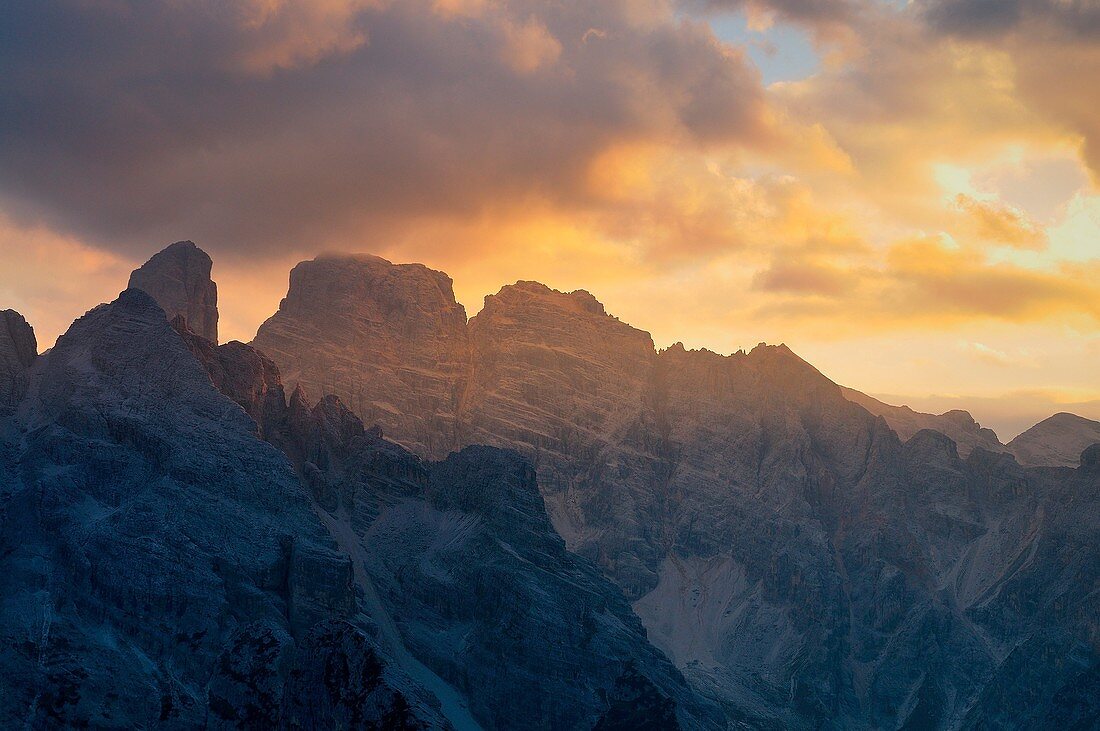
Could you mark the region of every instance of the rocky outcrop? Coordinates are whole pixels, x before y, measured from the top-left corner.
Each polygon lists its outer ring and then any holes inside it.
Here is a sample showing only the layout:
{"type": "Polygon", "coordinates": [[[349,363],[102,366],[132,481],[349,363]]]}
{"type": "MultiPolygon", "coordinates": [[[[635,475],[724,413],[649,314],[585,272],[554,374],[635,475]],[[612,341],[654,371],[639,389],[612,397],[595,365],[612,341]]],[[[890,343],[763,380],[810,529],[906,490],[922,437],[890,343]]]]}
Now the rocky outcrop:
{"type": "Polygon", "coordinates": [[[305,638],[295,655],[294,664],[290,670],[281,721],[284,729],[399,729],[409,731],[451,728],[450,724],[434,715],[423,713],[424,701],[411,693],[423,693],[413,688],[403,688],[387,671],[388,663],[380,654],[375,645],[360,629],[346,622],[333,621],[315,626],[305,638]]]}
{"type": "Polygon", "coordinates": [[[645,631],[620,592],[589,563],[568,552],[550,524],[530,464],[513,451],[471,446],[438,463],[424,462],[364,425],[331,394],[314,406],[307,417],[286,422],[304,484],[329,514],[327,525],[356,564],[357,579],[378,629],[378,642],[411,675],[442,699],[450,697],[483,728],[588,728],[615,710],[616,689],[625,672],[644,688],[646,700],[686,729],[713,728],[722,721],[719,710],[689,689],[681,674],[647,641],[645,631]]]}
{"type": "Polygon", "coordinates": [[[128,287],[145,291],[155,300],[170,320],[182,315],[192,331],[217,344],[218,331],[217,287],[211,278],[212,262],[209,256],[191,241],[181,241],[171,245],[155,255],[131,274],[128,287]]]}
{"type": "MultiPolygon", "coordinates": [[[[484,443],[516,449],[530,459],[554,525],[572,550],[596,563],[629,597],[653,640],[703,693],[720,701],[729,723],[776,728],[959,728],[1012,723],[1030,726],[1076,723],[1100,713],[1090,696],[1100,658],[1094,638],[1098,482],[1092,455],[1072,474],[1023,470],[989,432],[961,413],[934,417],[933,430],[874,415],[784,346],[764,346],[727,356],[675,346],[657,354],[647,334],[618,321],[586,292],[563,293],[523,281],[492,296],[468,326],[469,359],[465,373],[449,382],[458,392],[454,434],[439,433],[437,445],[484,443]]],[[[389,573],[423,575],[428,586],[446,586],[458,570],[452,562],[437,563],[433,548],[413,551],[388,538],[373,555],[403,557],[389,573]]],[[[418,515],[415,532],[450,545],[467,529],[418,515]]],[[[621,667],[611,698],[637,693],[638,703],[660,709],[621,667]]],[[[630,723],[629,704],[613,701],[599,724],[630,723]]],[[[376,411],[373,420],[408,441],[407,421],[376,411]]],[[[417,612],[418,592],[411,591],[399,615],[417,612]]],[[[420,396],[406,392],[402,408],[415,408],[420,396]]],[[[384,358],[366,350],[356,356],[368,363],[384,358]]],[[[494,505],[492,489],[473,492],[494,505]]],[[[495,507],[519,525],[523,519],[495,507]]]]}
{"type": "Polygon", "coordinates": [[[288,385],[300,385],[313,401],[327,394],[336,395],[368,424],[380,423],[397,442],[426,457],[443,458],[454,446],[457,408],[468,364],[468,348],[465,310],[455,301],[450,277],[420,265],[394,265],[379,257],[363,256],[326,256],[298,264],[291,272],[289,289],[276,314],[262,324],[252,344],[276,362],[288,385]]]}
{"type": "MultiPolygon", "coordinates": [[[[601,718],[619,718],[632,687],[638,698],[684,728],[712,728],[721,714],[689,689],[681,675],[646,639],[644,630],[617,588],[587,562],[569,553],[551,525],[530,464],[512,451],[472,446],[438,463],[427,463],[368,429],[332,394],[311,406],[299,385],[287,404],[277,370],[250,346],[231,343],[217,347],[192,334],[179,322],[173,323],[217,386],[256,420],[258,434],[285,451],[329,530],[352,561],[381,652],[444,704],[444,714],[461,727],[464,713],[483,728],[589,728],[601,718]]],[[[234,671],[229,678],[255,678],[255,682],[225,682],[218,690],[223,698],[278,696],[262,689],[271,682],[271,664],[287,665],[281,640],[269,633],[259,640],[245,634],[232,666],[253,667],[254,646],[269,656],[257,672],[234,671]]],[[[325,695],[301,706],[301,712],[329,706],[325,695]]]]}
{"type": "MultiPolygon", "coordinates": [[[[255,437],[255,426],[243,410],[217,391],[152,298],[140,290],[127,290],[113,303],[96,308],[77,321],[30,373],[27,394],[10,420],[0,424],[0,710],[0,726],[38,728],[256,726],[282,716],[300,694],[323,691],[288,684],[292,667],[310,668],[310,639],[317,624],[341,619],[366,628],[352,584],[351,564],[319,522],[283,454],[255,437]]],[[[375,695],[380,682],[373,671],[352,676],[346,694],[375,695]]],[[[431,705],[416,704],[411,719],[441,719],[431,705]]],[[[392,688],[412,684],[400,671],[384,670],[392,688]]]]}
{"type": "Polygon", "coordinates": [[[2,310],[0,314],[0,412],[14,408],[23,397],[26,387],[26,373],[37,356],[37,342],[32,328],[20,314],[13,310],[2,310]]]}
{"type": "Polygon", "coordinates": [[[470,323],[472,351],[471,373],[459,416],[459,444],[490,444],[516,449],[532,460],[556,526],[573,550],[601,564],[631,595],[638,596],[653,585],[657,560],[648,541],[638,539],[647,527],[657,484],[667,465],[667,445],[654,403],[655,350],[650,335],[613,318],[588,292],[561,293],[534,282],[520,282],[486,298],[485,307],[470,323]]]}
{"type": "Polygon", "coordinates": [[[202,364],[214,386],[240,406],[255,422],[258,436],[276,443],[286,417],[287,404],[279,370],[270,359],[252,347],[238,341],[231,341],[220,346],[192,331],[184,318],[178,314],[171,323],[192,355],[202,364]]]}
{"type": "Polygon", "coordinates": [[[902,441],[906,441],[923,429],[931,429],[944,434],[955,442],[960,456],[965,457],[975,448],[979,447],[988,451],[1006,452],[1010,449],[1002,444],[994,431],[979,424],[968,411],[953,410],[937,415],[918,412],[907,406],[892,406],[853,389],[842,387],[844,396],[877,416],[882,416],[902,441]]]}
{"type": "Polygon", "coordinates": [[[1009,442],[1007,448],[1021,464],[1029,466],[1044,466],[1053,467],[1062,466],[1073,467],[1077,466],[1081,454],[1087,447],[1100,442],[1100,422],[1063,412],[1053,415],[1028,429],[1009,442]]]}

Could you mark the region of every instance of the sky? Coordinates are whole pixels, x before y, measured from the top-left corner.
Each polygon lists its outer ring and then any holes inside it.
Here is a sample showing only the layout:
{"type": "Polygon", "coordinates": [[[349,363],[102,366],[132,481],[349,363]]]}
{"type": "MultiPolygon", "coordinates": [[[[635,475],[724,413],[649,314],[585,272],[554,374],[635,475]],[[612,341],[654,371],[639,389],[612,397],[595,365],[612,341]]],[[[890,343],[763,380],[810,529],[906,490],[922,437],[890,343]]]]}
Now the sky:
{"type": "Polygon", "coordinates": [[[0,23],[0,306],[24,313],[47,348],[75,317],[124,288],[129,271],[170,242],[192,239],[214,257],[224,338],[247,340],[279,304],[291,265],[326,251],[366,252],[445,270],[471,316],[503,284],[533,278],[561,290],[588,289],[621,319],[651,332],[659,348],[677,342],[727,353],[763,342],[785,342],[835,381],[919,409],[967,408],[1004,439],[1057,410],[1100,418],[1100,3],[1094,0],[557,0],[9,0],[0,23]]]}

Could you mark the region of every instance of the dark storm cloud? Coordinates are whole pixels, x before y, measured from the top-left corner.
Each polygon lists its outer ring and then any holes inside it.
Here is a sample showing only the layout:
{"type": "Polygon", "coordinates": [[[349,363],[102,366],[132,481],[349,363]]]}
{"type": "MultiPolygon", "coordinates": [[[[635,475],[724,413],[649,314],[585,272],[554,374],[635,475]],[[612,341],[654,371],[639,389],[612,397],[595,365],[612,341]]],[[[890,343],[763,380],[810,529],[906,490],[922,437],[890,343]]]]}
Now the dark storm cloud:
{"type": "Polygon", "coordinates": [[[1072,35],[1094,40],[1100,32],[1100,4],[1094,0],[928,0],[922,4],[922,9],[931,25],[941,30],[962,35],[981,36],[995,36],[1015,29],[1023,23],[1035,23],[1060,29],[1072,35]]]}
{"type": "Polygon", "coordinates": [[[464,214],[535,194],[567,207],[588,205],[580,180],[593,156],[616,141],[658,139],[692,145],[755,140],[764,135],[764,99],[756,71],[718,44],[704,25],[676,21],[666,6],[608,2],[370,2],[282,3],[271,0],[147,2],[143,0],[18,0],[6,3],[0,41],[0,207],[124,251],[147,250],[149,243],[189,237],[243,250],[313,245],[372,226],[384,228],[409,217],[464,214]]]}
{"type": "Polygon", "coordinates": [[[855,24],[862,7],[862,0],[681,0],[683,7],[692,12],[725,12],[746,9],[761,10],[773,13],[778,19],[803,25],[818,31],[829,31],[841,27],[855,24]]]}

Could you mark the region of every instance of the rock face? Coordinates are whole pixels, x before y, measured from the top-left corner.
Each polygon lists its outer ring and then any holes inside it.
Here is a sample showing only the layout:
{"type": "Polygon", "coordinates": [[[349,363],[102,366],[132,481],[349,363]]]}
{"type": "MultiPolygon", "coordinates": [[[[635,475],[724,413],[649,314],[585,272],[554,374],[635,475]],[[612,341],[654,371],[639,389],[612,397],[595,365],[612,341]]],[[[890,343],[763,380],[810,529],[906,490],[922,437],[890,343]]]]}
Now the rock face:
{"type": "Polygon", "coordinates": [[[26,387],[26,373],[37,356],[37,344],[33,330],[23,316],[13,310],[2,310],[0,314],[0,411],[14,408],[23,397],[26,387]]]}
{"type": "Polygon", "coordinates": [[[333,520],[351,555],[360,557],[379,616],[388,616],[406,651],[449,685],[466,694],[469,711],[486,729],[537,728],[590,729],[603,717],[614,713],[616,689],[629,677],[644,685],[653,703],[666,711],[666,729],[715,728],[722,723],[721,712],[692,693],[680,673],[646,639],[645,631],[618,589],[590,564],[569,552],[550,524],[529,463],[513,452],[486,447],[468,447],[437,463],[426,464],[359,426],[350,428],[330,400],[317,408],[330,411],[312,454],[327,455],[320,471],[334,499],[333,520]]]}
{"type": "Polygon", "coordinates": [[[571,554],[553,530],[528,462],[514,452],[472,446],[440,463],[427,463],[369,430],[332,395],[312,406],[298,387],[287,401],[277,367],[250,346],[235,342],[216,347],[177,317],[171,325],[150,295],[134,288],[83,316],[30,371],[19,409],[0,417],[0,727],[119,727],[216,728],[587,729],[623,718],[633,700],[659,711],[663,728],[706,729],[721,723],[721,711],[692,691],[679,671],[653,646],[620,591],[586,560],[571,554]]]}
{"type": "Polygon", "coordinates": [[[902,441],[906,441],[925,428],[945,434],[956,443],[960,456],[965,457],[975,448],[979,447],[991,452],[1009,452],[1009,448],[1002,444],[994,431],[977,423],[969,412],[961,410],[953,410],[937,415],[918,412],[906,406],[895,406],[887,404],[853,389],[841,387],[844,396],[877,416],[882,416],[902,441]]]}
{"type": "Polygon", "coordinates": [[[151,295],[170,320],[182,315],[191,330],[214,343],[218,342],[217,286],[211,279],[212,262],[209,256],[191,241],[181,241],[168,246],[132,273],[128,287],[142,290],[151,295]]]}
{"type": "MultiPolygon", "coordinates": [[[[347,632],[369,647],[368,624],[358,610],[350,558],[341,554],[314,514],[283,454],[254,437],[254,424],[239,407],[217,392],[151,297],[139,290],[127,290],[112,304],[99,306],[77,321],[30,373],[28,393],[15,415],[0,421],[0,667],[0,725],[7,727],[230,727],[295,716],[281,712],[300,691],[286,688],[287,667],[307,666],[317,623],[346,620],[347,632]]],[[[444,725],[438,713],[410,693],[403,714],[427,727],[444,725]]],[[[416,689],[401,673],[380,666],[372,676],[352,680],[416,689]]]]}
{"type": "Polygon", "coordinates": [[[298,264],[291,272],[289,290],[277,313],[261,326],[252,344],[271,358],[290,384],[301,385],[311,399],[334,393],[367,423],[382,423],[398,442],[426,457],[441,458],[454,446],[458,400],[463,389],[468,357],[465,310],[455,301],[450,277],[420,265],[394,265],[383,259],[366,255],[354,257],[323,257],[298,264]]]}
{"type": "Polygon", "coordinates": [[[1095,421],[1068,413],[1058,413],[1036,424],[1010,441],[1007,447],[1021,464],[1028,466],[1061,466],[1074,467],[1078,465],[1080,456],[1085,449],[1093,444],[1100,443],[1100,422],[1095,421]]]}
{"type": "MultiPolygon", "coordinates": [[[[916,429],[902,442],[887,420],[870,413],[784,346],[765,346],[727,356],[675,346],[657,354],[648,335],[614,319],[585,292],[563,293],[524,281],[493,295],[468,327],[469,357],[465,371],[449,383],[458,393],[454,432],[437,435],[456,449],[475,442],[514,448],[531,460],[553,522],[570,549],[596,563],[629,596],[655,644],[669,655],[697,690],[720,701],[729,723],[777,728],[879,728],[1068,727],[1100,716],[1100,655],[1096,643],[1100,479],[1093,454],[1075,472],[1032,471],[981,445],[993,437],[959,414],[940,418],[975,438],[963,459],[956,442],[936,430],[916,429]]],[[[407,424],[425,424],[378,411],[373,420],[403,443],[425,442],[407,424]]],[[[658,708],[624,669],[610,698],[634,694],[638,705],[658,708]]],[[[599,722],[608,727],[631,725],[628,703],[613,703],[599,722]]],[[[340,357],[372,363],[384,356],[339,348],[340,357]]],[[[406,393],[403,409],[419,403],[417,393],[406,393]]],[[[428,535],[453,535],[442,528],[424,528],[428,535]]]]}
{"type": "MultiPolygon", "coordinates": [[[[299,387],[287,405],[272,407],[270,398],[258,412],[257,423],[267,423],[266,438],[285,447],[316,504],[324,507],[326,524],[353,562],[370,611],[380,628],[380,642],[406,671],[443,699],[454,696],[453,703],[486,728],[546,727],[587,729],[613,711],[610,699],[626,677],[644,685],[649,700],[667,711],[669,728],[711,728],[722,714],[691,691],[678,671],[646,640],[645,631],[618,589],[585,561],[569,553],[551,525],[529,463],[513,451],[471,446],[437,463],[426,463],[364,426],[335,396],[328,395],[310,410],[299,387]]],[[[251,387],[225,393],[239,403],[250,403],[251,387]]],[[[216,380],[222,361],[205,357],[216,380]]],[[[222,383],[249,384],[259,379],[237,378],[222,383]]]]}
{"type": "Polygon", "coordinates": [[[586,292],[561,293],[534,282],[520,282],[486,298],[484,310],[469,322],[473,356],[471,373],[460,413],[459,444],[489,444],[515,448],[533,461],[557,527],[574,550],[600,563],[632,597],[646,592],[656,580],[652,569],[658,561],[644,537],[660,478],[665,469],[666,444],[654,401],[655,352],[650,336],[606,314],[602,305],[586,292]]]}

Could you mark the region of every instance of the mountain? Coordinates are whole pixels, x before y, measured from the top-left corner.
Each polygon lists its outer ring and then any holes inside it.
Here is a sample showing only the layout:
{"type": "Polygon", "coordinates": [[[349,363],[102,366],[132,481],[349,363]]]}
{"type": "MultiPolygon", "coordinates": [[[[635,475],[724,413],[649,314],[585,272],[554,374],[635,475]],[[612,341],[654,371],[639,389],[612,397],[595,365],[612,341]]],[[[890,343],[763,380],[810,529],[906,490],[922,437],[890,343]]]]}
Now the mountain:
{"type": "Polygon", "coordinates": [[[26,388],[26,373],[37,356],[37,344],[33,329],[21,315],[13,310],[2,310],[0,314],[0,412],[14,407],[21,400],[26,388]]]}
{"type": "Polygon", "coordinates": [[[326,256],[296,265],[290,275],[290,288],[277,313],[262,324],[252,344],[274,360],[289,382],[300,385],[312,399],[334,392],[368,423],[384,423],[400,443],[426,457],[444,458],[455,444],[456,412],[469,355],[465,310],[455,300],[450,277],[417,264],[395,266],[380,258],[366,255],[353,257],[326,256]]]}
{"type": "Polygon", "coordinates": [[[906,406],[892,406],[853,389],[841,387],[844,396],[876,415],[882,416],[903,442],[907,441],[922,429],[930,429],[946,435],[956,443],[960,456],[965,457],[974,449],[979,447],[990,452],[1005,452],[1013,454],[1019,463],[1026,466],[1073,467],[1078,465],[1082,451],[1089,446],[1100,441],[1100,423],[1069,413],[1056,414],[1033,426],[1005,445],[1000,442],[995,432],[979,425],[967,411],[954,410],[938,415],[917,412],[906,406]]]}
{"type": "Polygon", "coordinates": [[[906,406],[892,406],[853,389],[842,387],[842,391],[846,398],[858,404],[873,414],[882,416],[904,442],[923,429],[930,429],[946,435],[956,443],[960,456],[965,457],[976,447],[995,452],[1011,451],[999,439],[994,431],[977,423],[969,412],[961,410],[953,410],[937,415],[918,412],[906,406]]]}
{"type": "Polygon", "coordinates": [[[12,418],[1,420],[0,625],[0,723],[5,727],[236,727],[242,723],[303,726],[306,712],[332,723],[352,713],[377,719],[395,714],[419,728],[443,728],[444,721],[406,677],[383,664],[357,611],[351,563],[318,522],[283,454],[255,438],[252,420],[216,390],[148,294],[128,289],[113,303],[98,307],[79,319],[33,367],[27,393],[12,418]],[[337,698],[322,684],[289,681],[320,673],[332,662],[356,668],[337,698]]]}
{"type": "Polygon", "coordinates": [[[1100,443],[1100,422],[1063,412],[1054,415],[1031,427],[1009,442],[1007,449],[1013,453],[1021,464],[1029,466],[1076,466],[1083,450],[1093,444],[1100,443]]]}
{"type": "MultiPolygon", "coordinates": [[[[565,293],[522,281],[493,294],[467,327],[468,361],[431,370],[433,390],[422,399],[414,390],[400,394],[402,410],[426,409],[396,418],[384,405],[390,397],[377,392],[361,407],[365,416],[403,445],[428,444],[423,425],[439,423],[437,392],[456,393],[453,421],[447,401],[446,428],[433,436],[432,450],[481,443],[515,449],[531,460],[554,525],[572,551],[598,565],[628,596],[655,644],[670,656],[697,691],[722,703],[728,722],[775,728],[963,728],[1006,725],[1069,727],[1100,715],[1100,655],[1091,639],[1095,634],[1100,478],[1090,457],[1075,470],[1033,471],[976,443],[962,459],[955,441],[936,431],[918,430],[903,442],[884,418],[872,414],[784,346],[764,346],[727,356],[675,346],[657,353],[648,334],[619,321],[586,291],[565,293]]],[[[441,321],[456,305],[444,295],[436,318],[417,309],[415,326],[393,318],[378,323],[395,331],[353,343],[325,341],[329,325],[378,306],[382,296],[368,286],[358,293],[367,303],[342,299],[307,312],[283,306],[274,318],[300,341],[268,353],[277,365],[297,351],[337,354],[342,371],[372,373],[379,362],[400,372],[403,349],[374,352],[370,343],[397,344],[405,328],[441,321]]],[[[324,383],[324,357],[296,373],[313,384],[324,383]]],[[[425,334],[425,341],[463,342],[450,320],[444,332],[425,334]]],[[[356,277],[357,260],[328,257],[326,269],[341,269],[356,277]]],[[[341,399],[367,386],[333,383],[341,399]]]]}
{"type": "Polygon", "coordinates": [[[288,398],[277,366],[262,353],[240,342],[218,345],[191,330],[185,316],[168,317],[147,293],[132,288],[78,320],[26,373],[27,388],[13,411],[0,416],[0,724],[6,727],[408,728],[412,729],[635,728],[639,709],[650,715],[651,728],[708,729],[722,724],[719,707],[690,688],[681,673],[651,644],[624,595],[588,561],[569,552],[551,525],[530,464],[514,451],[472,446],[437,462],[423,461],[364,425],[332,395],[313,403],[299,387],[288,398]]]}
{"type": "Polygon", "coordinates": [[[719,711],[689,690],[681,674],[646,640],[644,629],[619,591],[585,561],[569,553],[549,521],[530,464],[513,451],[471,446],[438,463],[424,462],[363,425],[335,396],[326,396],[310,411],[304,391],[297,386],[288,404],[270,395],[284,393],[277,372],[266,357],[237,342],[213,348],[177,322],[185,341],[228,395],[265,426],[266,439],[284,446],[331,532],[354,562],[374,617],[379,617],[390,651],[435,679],[427,684],[467,692],[462,702],[485,728],[541,727],[560,728],[620,727],[619,709],[605,705],[614,692],[632,705],[649,700],[668,713],[663,727],[712,728],[719,711]],[[252,362],[253,378],[241,376],[250,369],[232,365],[252,362]],[[628,679],[633,684],[629,693],[621,688],[628,679]]]}
{"type": "Polygon", "coordinates": [[[178,315],[185,318],[190,328],[203,337],[216,343],[218,339],[217,287],[211,278],[212,262],[209,256],[191,241],[183,241],[172,244],[158,253],[131,274],[128,287],[142,290],[151,295],[170,320],[178,315]]]}

